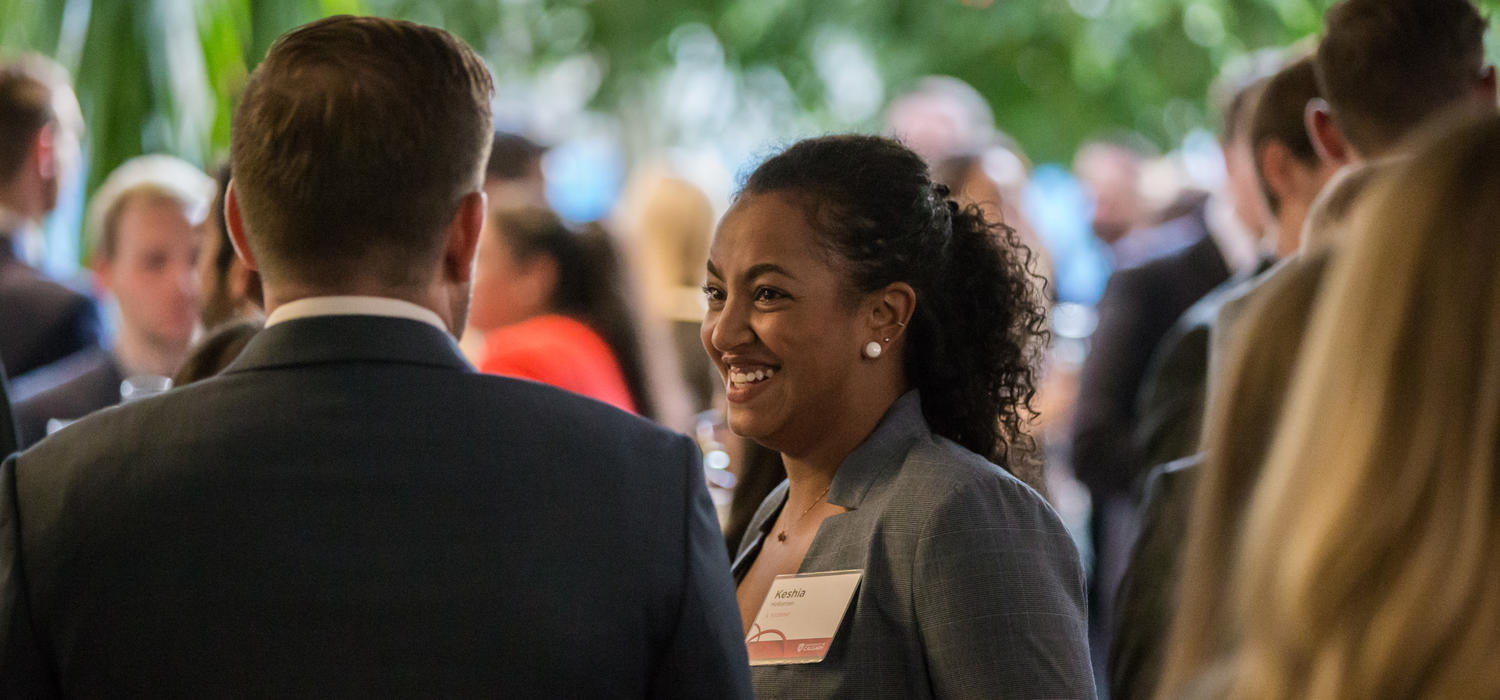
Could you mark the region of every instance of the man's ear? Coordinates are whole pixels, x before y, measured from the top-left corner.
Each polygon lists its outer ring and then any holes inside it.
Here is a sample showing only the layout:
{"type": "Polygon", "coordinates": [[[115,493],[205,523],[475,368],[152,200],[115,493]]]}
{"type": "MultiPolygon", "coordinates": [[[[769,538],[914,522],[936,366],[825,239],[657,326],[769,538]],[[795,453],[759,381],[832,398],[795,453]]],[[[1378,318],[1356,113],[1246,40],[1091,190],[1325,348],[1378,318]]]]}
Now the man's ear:
{"type": "Polygon", "coordinates": [[[1497,103],[1497,84],[1496,67],[1492,65],[1486,65],[1482,70],[1476,89],[1477,95],[1482,104],[1487,108],[1493,109],[1497,103]]]}
{"type": "Polygon", "coordinates": [[[449,282],[466,283],[472,280],[477,246],[487,212],[487,195],[481,190],[476,190],[464,196],[448,225],[443,256],[443,273],[449,282]]]}
{"type": "Polygon", "coordinates": [[[1341,166],[1349,163],[1357,158],[1357,154],[1333,119],[1328,103],[1323,98],[1314,98],[1308,102],[1304,114],[1305,126],[1316,151],[1322,160],[1341,166]]]}
{"type": "Polygon", "coordinates": [[[231,243],[239,260],[243,262],[249,270],[258,271],[258,267],[246,237],[240,209],[234,179],[227,186],[224,205],[225,209],[225,221],[231,243]]]}
{"type": "Polygon", "coordinates": [[[39,130],[33,139],[31,146],[31,156],[37,174],[44,180],[50,180],[58,177],[60,168],[57,158],[56,147],[56,133],[57,123],[53,121],[46,124],[39,130]]]}

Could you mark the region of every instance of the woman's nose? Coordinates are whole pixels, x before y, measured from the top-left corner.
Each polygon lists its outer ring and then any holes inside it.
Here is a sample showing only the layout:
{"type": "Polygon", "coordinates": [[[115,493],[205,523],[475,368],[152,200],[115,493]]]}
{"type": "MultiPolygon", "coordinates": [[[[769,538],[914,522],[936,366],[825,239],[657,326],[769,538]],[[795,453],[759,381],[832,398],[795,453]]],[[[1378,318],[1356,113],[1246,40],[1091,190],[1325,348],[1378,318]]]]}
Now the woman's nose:
{"type": "Polygon", "coordinates": [[[730,299],[711,321],[710,341],[715,349],[721,352],[728,351],[753,341],[755,335],[749,324],[749,315],[741,305],[730,299]]]}

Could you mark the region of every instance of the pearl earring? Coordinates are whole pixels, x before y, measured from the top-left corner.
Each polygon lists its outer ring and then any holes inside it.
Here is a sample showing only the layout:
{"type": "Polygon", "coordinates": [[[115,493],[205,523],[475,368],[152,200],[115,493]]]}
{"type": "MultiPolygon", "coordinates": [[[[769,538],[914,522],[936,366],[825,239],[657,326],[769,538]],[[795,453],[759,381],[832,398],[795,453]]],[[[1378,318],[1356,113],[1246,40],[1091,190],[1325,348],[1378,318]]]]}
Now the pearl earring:
{"type": "Polygon", "coordinates": [[[870,341],[864,348],[863,355],[869,359],[876,359],[882,354],[883,348],[879,342],[875,341],[870,341]]]}

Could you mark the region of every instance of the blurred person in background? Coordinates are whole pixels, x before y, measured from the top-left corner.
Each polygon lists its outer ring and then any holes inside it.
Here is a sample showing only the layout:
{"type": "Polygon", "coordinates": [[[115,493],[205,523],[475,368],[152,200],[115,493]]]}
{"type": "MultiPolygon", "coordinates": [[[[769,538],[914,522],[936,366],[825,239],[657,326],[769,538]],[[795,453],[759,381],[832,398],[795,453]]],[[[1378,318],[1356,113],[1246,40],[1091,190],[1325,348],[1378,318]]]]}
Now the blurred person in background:
{"type": "Polygon", "coordinates": [[[32,445],[46,435],[49,420],[69,421],[120,402],[128,391],[162,391],[185,357],[200,319],[201,300],[196,267],[215,186],[213,179],[186,162],[166,155],[148,155],[129,160],[110,174],[93,197],[87,218],[93,243],[92,266],[99,288],[118,311],[114,341],[109,348],[79,353],[32,376],[25,387],[17,387],[17,417],[24,445],[32,445]]]}
{"type": "MultiPolygon", "coordinates": [[[[1450,113],[1496,114],[1495,71],[1483,61],[1484,20],[1469,0],[1347,0],[1332,7],[1325,16],[1325,32],[1313,61],[1323,99],[1309,106],[1308,131],[1322,158],[1352,164],[1330,181],[1308,215],[1298,253],[1266,275],[1249,292],[1226,303],[1215,324],[1209,366],[1229,366],[1244,335],[1259,325],[1275,325],[1284,341],[1256,349],[1268,367],[1255,378],[1258,391],[1272,396],[1261,403],[1278,408],[1319,298],[1325,271],[1338,258],[1341,247],[1365,234],[1339,216],[1381,172],[1400,167],[1409,154],[1405,144],[1429,122],[1450,113]]],[[[1229,569],[1239,553],[1237,544],[1253,487],[1260,478],[1275,418],[1217,422],[1221,398],[1240,394],[1231,375],[1210,376],[1204,436],[1204,463],[1192,486],[1191,513],[1180,569],[1181,591],[1175,611],[1162,688],[1174,693],[1218,658],[1239,633],[1224,614],[1230,591],[1229,569]]]]}
{"type": "Polygon", "coordinates": [[[912,88],[894,98],[887,109],[885,131],[915,152],[931,166],[958,155],[977,152],[994,142],[996,128],[993,112],[983,95],[966,82],[950,76],[933,75],[920,78],[912,88]]]}
{"type": "Polygon", "coordinates": [[[98,311],[89,297],[49,279],[25,261],[23,240],[56,205],[61,184],[77,166],[83,119],[64,69],[42,56],[26,55],[0,64],[0,361],[13,379],[100,343],[101,329],[98,311]]]}
{"type": "Polygon", "coordinates": [[[183,386],[219,373],[233,361],[264,324],[263,301],[259,273],[249,268],[235,253],[225,225],[223,200],[231,175],[230,167],[227,163],[220,168],[216,178],[218,189],[212,205],[197,265],[200,293],[203,299],[202,324],[205,331],[196,341],[172,378],[172,387],[183,386]]]}
{"type": "Polygon", "coordinates": [[[658,375],[668,375],[688,393],[692,414],[714,408],[716,395],[723,393],[715,369],[702,351],[698,333],[703,310],[702,291],[704,261],[715,222],[714,207],[703,190],[686,180],[655,169],[644,169],[631,176],[614,214],[614,228],[645,294],[644,321],[667,324],[670,347],[651,355],[676,360],[675,366],[662,367],[658,375]]]}
{"type": "Polygon", "coordinates": [[[543,160],[546,150],[543,146],[520,134],[502,131],[495,131],[493,146],[486,170],[485,190],[491,209],[509,209],[527,207],[548,208],[543,160]]]}
{"type": "MultiPolygon", "coordinates": [[[[1137,528],[1137,481],[1145,472],[1134,449],[1138,397],[1152,353],[1184,311],[1239,271],[1254,269],[1260,262],[1250,223],[1239,221],[1233,195],[1240,188],[1231,187],[1208,198],[1189,214],[1161,226],[1194,231],[1197,239],[1186,247],[1136,266],[1118,270],[1110,276],[1098,305],[1098,321],[1081,371],[1071,438],[1071,460],[1076,477],[1088,487],[1093,500],[1090,526],[1095,555],[1091,586],[1091,629],[1101,669],[1111,633],[1114,591],[1124,571],[1137,528]]],[[[1248,152],[1248,124],[1262,81],[1242,82],[1223,110],[1224,126],[1220,141],[1231,183],[1236,176],[1249,176],[1254,187],[1253,172],[1234,167],[1235,159],[1248,152]]]]}
{"type": "Polygon", "coordinates": [[[647,417],[655,417],[655,404],[632,306],[633,298],[626,295],[625,269],[608,233],[598,224],[572,229],[547,209],[525,208],[492,210],[487,217],[476,258],[473,298],[466,333],[482,341],[472,361],[481,372],[529,379],[556,386],[647,417]]]}
{"type": "Polygon", "coordinates": [[[753,646],[761,635],[752,628],[776,575],[863,569],[839,632],[821,663],[759,665],[751,669],[759,697],[961,697],[1003,692],[1023,697],[1092,698],[1094,693],[1087,648],[1083,573],[1076,549],[1059,519],[1038,493],[1016,477],[1007,447],[1024,437],[1034,355],[1044,323],[1043,307],[1018,237],[974,206],[959,208],[916,154],[887,138],[839,135],[801,141],[755,169],[722,222],[710,249],[702,340],[727,387],[730,429],[782,453],[789,479],[765,500],[740,545],[734,566],[743,625],[753,646]]]}
{"type": "Polygon", "coordinates": [[[1116,269],[1138,265],[1152,258],[1184,247],[1201,236],[1201,230],[1188,225],[1186,220],[1167,225],[1163,224],[1142,228],[1148,219],[1148,208],[1141,191],[1141,181],[1145,158],[1143,152],[1123,142],[1099,140],[1084,144],[1074,156],[1073,171],[1092,203],[1091,229],[1097,239],[1105,245],[1111,265],[1116,269]]]}
{"type": "MultiPolygon", "coordinates": [[[[1194,475],[1196,462],[1178,461],[1198,452],[1208,378],[1209,337],[1214,319],[1225,302],[1254,283],[1241,275],[1226,282],[1186,311],[1157,349],[1141,391],[1136,447],[1143,467],[1151,469],[1142,501],[1141,531],[1119,589],[1110,654],[1111,697],[1120,700],[1152,697],[1160,671],[1175,586],[1177,558],[1187,530],[1186,513],[1191,486],[1183,483],[1194,475]]],[[[1307,104],[1318,95],[1310,56],[1293,62],[1267,80],[1251,118],[1249,132],[1262,190],[1276,222],[1263,235],[1284,256],[1288,242],[1295,247],[1307,211],[1334,168],[1320,160],[1306,132],[1303,117],[1307,104]]]]}
{"type": "Polygon", "coordinates": [[[201,316],[203,328],[210,330],[230,321],[264,319],[264,306],[259,273],[250,269],[237,256],[228,235],[223,211],[224,196],[232,175],[230,167],[226,162],[219,170],[215,179],[217,183],[216,195],[211,205],[197,267],[200,291],[203,299],[201,316]]]}
{"type": "Polygon", "coordinates": [[[1261,249],[1269,253],[1259,265],[1245,270],[1204,297],[1185,312],[1155,350],[1138,398],[1140,418],[1135,439],[1142,466],[1148,469],[1194,454],[1198,448],[1207,389],[1210,329],[1224,305],[1254,286],[1254,280],[1277,260],[1295,253],[1309,207],[1338,166],[1319,157],[1305,128],[1304,114],[1308,104],[1319,97],[1311,56],[1298,59],[1268,79],[1252,115],[1249,129],[1250,157],[1261,190],[1255,196],[1264,200],[1273,220],[1262,231],[1261,249]]]}
{"type": "Polygon", "coordinates": [[[1500,678],[1492,659],[1500,640],[1500,538],[1500,458],[1500,205],[1500,117],[1490,115],[1443,134],[1380,181],[1356,212],[1353,237],[1334,263],[1313,315],[1285,411],[1245,517],[1227,599],[1238,640],[1226,658],[1210,647],[1197,687],[1218,687],[1224,697],[1280,699],[1500,697],[1500,678]]]}

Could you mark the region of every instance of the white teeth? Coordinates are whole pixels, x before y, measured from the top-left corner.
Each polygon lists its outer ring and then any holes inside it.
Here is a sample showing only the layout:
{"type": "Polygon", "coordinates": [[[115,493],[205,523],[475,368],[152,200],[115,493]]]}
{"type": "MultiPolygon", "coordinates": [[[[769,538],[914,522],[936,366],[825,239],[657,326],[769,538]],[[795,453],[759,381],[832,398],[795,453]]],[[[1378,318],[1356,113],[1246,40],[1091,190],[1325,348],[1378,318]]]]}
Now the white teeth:
{"type": "Polygon", "coordinates": [[[729,379],[731,383],[742,384],[754,383],[771,378],[774,374],[774,370],[768,368],[745,372],[731,371],[729,374],[729,379]]]}

